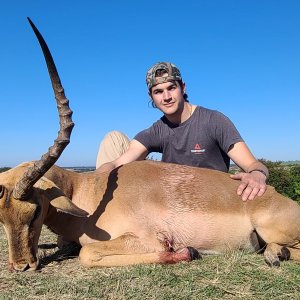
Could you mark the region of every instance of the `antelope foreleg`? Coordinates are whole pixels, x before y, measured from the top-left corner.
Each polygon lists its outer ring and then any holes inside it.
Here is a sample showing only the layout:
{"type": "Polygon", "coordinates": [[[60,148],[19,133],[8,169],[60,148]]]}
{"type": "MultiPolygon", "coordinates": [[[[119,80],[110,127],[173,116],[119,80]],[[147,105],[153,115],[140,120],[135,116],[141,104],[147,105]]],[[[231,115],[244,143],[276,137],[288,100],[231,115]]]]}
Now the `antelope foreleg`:
{"type": "Polygon", "coordinates": [[[189,247],[181,249],[175,252],[162,251],[152,252],[146,250],[143,246],[139,238],[131,234],[126,234],[112,240],[92,243],[83,246],[80,252],[79,257],[81,264],[87,267],[102,267],[123,266],[139,264],[148,264],[152,263],[163,264],[167,264],[176,263],[182,261],[190,261],[194,259],[199,259],[200,257],[199,253],[194,249],[189,247]]]}

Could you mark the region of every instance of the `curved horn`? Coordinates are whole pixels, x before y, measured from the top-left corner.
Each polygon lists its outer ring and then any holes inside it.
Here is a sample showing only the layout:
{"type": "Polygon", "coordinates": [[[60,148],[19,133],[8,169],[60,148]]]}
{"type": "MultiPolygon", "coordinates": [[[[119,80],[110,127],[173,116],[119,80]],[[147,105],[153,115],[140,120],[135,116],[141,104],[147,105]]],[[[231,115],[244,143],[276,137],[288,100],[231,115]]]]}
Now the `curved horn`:
{"type": "Polygon", "coordinates": [[[43,155],[39,161],[35,161],[33,166],[29,168],[22,176],[16,184],[14,189],[13,196],[16,199],[25,200],[30,193],[32,187],[56,162],[67,145],[69,144],[71,132],[74,126],[72,119],[72,112],[69,106],[69,102],[66,98],[64,92],[54,61],[46,43],[38,30],[29,18],[27,18],[39,42],[43,52],[54,92],[58,110],[59,116],[60,129],[58,133],[58,136],[53,145],[49,148],[48,152],[43,155]]]}

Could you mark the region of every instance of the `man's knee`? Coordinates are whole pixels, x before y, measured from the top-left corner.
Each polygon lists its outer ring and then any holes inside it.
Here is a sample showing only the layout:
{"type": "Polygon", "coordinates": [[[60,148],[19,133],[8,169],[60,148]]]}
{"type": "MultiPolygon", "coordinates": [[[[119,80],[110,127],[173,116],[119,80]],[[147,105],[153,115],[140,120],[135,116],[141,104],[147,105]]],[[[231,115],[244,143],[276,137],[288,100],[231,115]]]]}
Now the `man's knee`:
{"type": "Polygon", "coordinates": [[[124,152],[128,149],[130,141],[128,137],[123,133],[119,131],[112,131],[108,133],[107,133],[104,138],[100,144],[98,152],[96,164],[96,168],[100,167],[103,164],[114,160],[121,156],[124,152]]]}

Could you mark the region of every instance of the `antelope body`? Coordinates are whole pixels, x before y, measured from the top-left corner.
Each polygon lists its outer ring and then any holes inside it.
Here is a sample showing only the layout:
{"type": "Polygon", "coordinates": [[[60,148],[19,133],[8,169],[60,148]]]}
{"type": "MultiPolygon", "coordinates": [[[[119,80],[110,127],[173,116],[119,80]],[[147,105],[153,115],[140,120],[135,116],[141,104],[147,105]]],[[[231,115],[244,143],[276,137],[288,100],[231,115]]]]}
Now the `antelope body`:
{"type": "Polygon", "coordinates": [[[145,263],[173,263],[184,260],[188,261],[200,257],[199,253],[217,254],[236,249],[255,251],[263,250],[267,262],[272,265],[279,265],[279,259],[300,259],[300,206],[295,202],[279,194],[270,185],[264,195],[252,201],[243,202],[236,192],[238,183],[230,178],[228,174],[217,171],[157,162],[145,161],[131,163],[120,167],[109,173],[77,173],[59,168],[54,164],[68,143],[73,125],[71,118],[72,113],[68,106],[55,66],[49,51],[37,30],[31,22],[40,42],[46,59],[56,98],[60,117],[60,131],[54,145],[39,161],[23,164],[0,174],[0,222],[4,225],[9,245],[9,264],[11,269],[18,270],[34,269],[38,268],[37,247],[42,225],[46,225],[68,242],[76,242],[82,246],[79,257],[82,264],[89,266],[112,266],[145,263]]]}
{"type": "Polygon", "coordinates": [[[65,216],[61,215],[61,222],[57,222],[56,218],[52,219],[53,224],[48,225],[67,238],[83,245],[80,256],[81,262],[89,266],[109,266],[148,262],[161,263],[192,259],[186,248],[191,247],[202,253],[218,254],[235,249],[258,251],[266,246],[265,254],[267,262],[276,265],[281,258],[287,258],[291,254],[293,259],[300,259],[300,248],[298,251],[300,236],[300,206],[295,202],[279,194],[270,186],[265,194],[254,201],[243,202],[236,192],[239,183],[231,179],[228,174],[217,171],[151,161],[141,161],[125,165],[109,173],[100,174],[94,173],[80,174],[60,169],[55,166],[45,176],[54,181],[75,205],[88,212],[89,216],[83,218],[69,217],[71,226],[66,233],[60,231],[65,221],[65,216]]]}

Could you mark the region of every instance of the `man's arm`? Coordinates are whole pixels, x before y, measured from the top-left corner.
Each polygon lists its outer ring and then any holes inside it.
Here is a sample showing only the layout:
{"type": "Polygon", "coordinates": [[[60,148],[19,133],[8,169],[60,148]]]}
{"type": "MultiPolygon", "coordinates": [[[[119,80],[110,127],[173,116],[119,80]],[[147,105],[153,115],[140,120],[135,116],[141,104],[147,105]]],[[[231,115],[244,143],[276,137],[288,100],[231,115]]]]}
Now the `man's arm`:
{"type": "Polygon", "coordinates": [[[242,200],[253,200],[257,196],[263,195],[266,190],[266,181],[269,175],[267,167],[260,162],[253,156],[251,152],[247,146],[244,142],[238,142],[232,146],[228,152],[228,154],[232,161],[242,169],[245,173],[242,172],[231,176],[234,179],[241,180],[241,183],[238,188],[237,194],[242,196],[242,200]]]}
{"type": "Polygon", "coordinates": [[[130,143],[127,151],[123,153],[120,157],[115,160],[111,162],[106,163],[100,166],[96,171],[97,172],[102,173],[108,171],[110,171],[120,166],[134,161],[141,160],[145,159],[148,153],[148,151],[146,147],[142,144],[136,140],[133,139],[130,143]]]}

